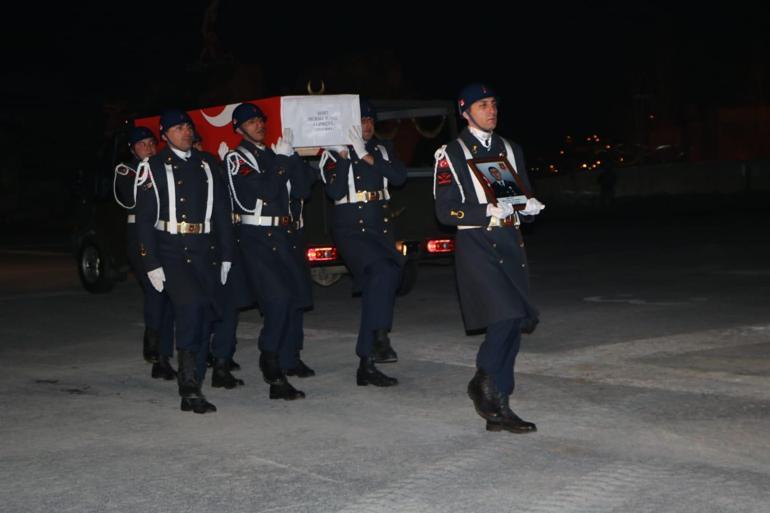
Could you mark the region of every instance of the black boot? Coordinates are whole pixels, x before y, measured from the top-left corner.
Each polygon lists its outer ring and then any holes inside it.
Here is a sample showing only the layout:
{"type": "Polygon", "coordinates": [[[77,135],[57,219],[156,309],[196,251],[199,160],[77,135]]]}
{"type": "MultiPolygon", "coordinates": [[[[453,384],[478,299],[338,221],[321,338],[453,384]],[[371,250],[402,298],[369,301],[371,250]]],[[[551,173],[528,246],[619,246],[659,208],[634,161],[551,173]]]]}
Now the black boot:
{"type": "Polygon", "coordinates": [[[149,363],[154,363],[158,362],[160,341],[160,335],[158,331],[150,328],[145,328],[143,343],[143,359],[149,363]]]}
{"type": "Polygon", "coordinates": [[[241,367],[235,360],[231,358],[229,361],[229,370],[232,371],[240,371],[241,367]]]}
{"type": "Polygon", "coordinates": [[[500,398],[499,404],[500,420],[487,420],[487,425],[486,429],[489,431],[498,431],[505,430],[514,433],[528,433],[537,431],[536,424],[525,421],[516,415],[511,409],[509,405],[509,397],[505,396],[500,398]]]}
{"type": "Polygon", "coordinates": [[[171,365],[168,356],[159,356],[157,362],[153,364],[151,372],[151,378],[160,379],[171,381],[177,378],[177,373],[171,365]]]}
{"type": "Polygon", "coordinates": [[[397,353],[394,351],[391,345],[387,330],[376,330],[375,335],[375,340],[373,349],[374,363],[393,363],[398,361],[397,353]]]}
{"type": "Polygon", "coordinates": [[[369,357],[361,358],[359,367],[357,371],[356,380],[358,386],[366,386],[370,384],[379,387],[388,387],[397,385],[398,381],[396,378],[388,377],[376,368],[374,358],[370,355],[369,357]]]}
{"type": "Polygon", "coordinates": [[[299,357],[297,354],[297,365],[293,368],[286,371],[286,376],[295,376],[301,378],[311,377],[316,375],[315,371],[311,368],[306,365],[299,357]]]}
{"type": "Polygon", "coordinates": [[[179,394],[181,397],[181,411],[192,411],[199,414],[218,411],[212,403],[208,402],[201,392],[200,385],[195,376],[196,359],[195,353],[184,350],[178,350],[178,378],[179,394]]]}
{"type": "Polygon", "coordinates": [[[271,383],[269,390],[269,398],[273,400],[280,399],[290,401],[292,400],[305,399],[305,393],[296,389],[284,377],[279,382],[271,383]]]}
{"type": "Polygon", "coordinates": [[[216,359],[212,371],[212,378],[211,387],[218,388],[232,389],[244,385],[244,381],[233,376],[230,370],[230,360],[216,359]]]}
{"type": "Polygon", "coordinates": [[[497,388],[494,382],[494,377],[487,374],[480,370],[478,370],[468,385],[467,391],[474,404],[477,413],[483,418],[487,420],[496,422],[500,421],[501,415],[499,410],[500,406],[500,400],[497,388]]]}
{"type": "Polygon", "coordinates": [[[260,352],[259,367],[263,375],[263,379],[267,384],[271,385],[275,384],[278,385],[285,381],[285,374],[279,365],[276,353],[268,352],[260,352]]]}

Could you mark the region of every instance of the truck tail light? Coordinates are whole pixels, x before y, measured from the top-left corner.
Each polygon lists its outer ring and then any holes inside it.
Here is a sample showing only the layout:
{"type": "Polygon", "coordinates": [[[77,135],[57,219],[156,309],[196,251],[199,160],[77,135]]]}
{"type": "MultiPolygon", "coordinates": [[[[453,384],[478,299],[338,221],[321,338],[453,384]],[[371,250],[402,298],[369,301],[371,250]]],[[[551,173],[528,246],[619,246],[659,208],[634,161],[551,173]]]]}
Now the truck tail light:
{"type": "Polygon", "coordinates": [[[337,251],[335,246],[319,246],[317,247],[309,247],[306,252],[307,260],[312,263],[321,262],[328,262],[337,260],[337,251]]]}
{"type": "Polygon", "coordinates": [[[430,254],[446,254],[454,252],[454,239],[450,238],[445,239],[427,239],[427,252],[430,254]]]}

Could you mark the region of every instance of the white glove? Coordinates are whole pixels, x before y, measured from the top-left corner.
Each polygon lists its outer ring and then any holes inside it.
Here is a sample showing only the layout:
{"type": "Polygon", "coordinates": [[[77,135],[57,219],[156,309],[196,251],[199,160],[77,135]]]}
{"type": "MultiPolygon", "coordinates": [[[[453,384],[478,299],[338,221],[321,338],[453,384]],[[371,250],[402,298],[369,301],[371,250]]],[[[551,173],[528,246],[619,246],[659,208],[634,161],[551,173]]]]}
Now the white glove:
{"type": "Polygon", "coordinates": [[[284,133],[283,137],[279,137],[278,141],[271,146],[271,148],[275,153],[287,156],[291,156],[294,152],[292,144],[293,140],[293,136],[292,131],[288,128],[284,129],[284,133]]]}
{"type": "Polygon", "coordinates": [[[362,158],[369,153],[366,149],[366,144],[363,139],[360,125],[355,125],[350,128],[348,135],[349,135],[350,142],[357,155],[359,159],[363,159],[362,158]]]}
{"type": "Polygon", "coordinates": [[[519,212],[523,215],[536,215],[540,213],[545,207],[540,201],[533,197],[528,199],[524,209],[519,212]]]}
{"type": "Polygon", "coordinates": [[[153,270],[152,270],[147,273],[149,279],[152,285],[158,292],[162,292],[164,289],[164,281],[166,280],[164,272],[162,267],[159,267],[153,270]]]}
{"type": "Polygon", "coordinates": [[[232,263],[228,261],[223,261],[221,264],[221,281],[222,285],[225,285],[227,281],[228,274],[231,268],[232,264],[232,263]]]}
{"type": "Polygon", "coordinates": [[[491,216],[500,219],[504,219],[508,217],[513,214],[513,208],[511,204],[505,203],[500,203],[496,206],[492,204],[487,204],[486,215],[491,216]]]}

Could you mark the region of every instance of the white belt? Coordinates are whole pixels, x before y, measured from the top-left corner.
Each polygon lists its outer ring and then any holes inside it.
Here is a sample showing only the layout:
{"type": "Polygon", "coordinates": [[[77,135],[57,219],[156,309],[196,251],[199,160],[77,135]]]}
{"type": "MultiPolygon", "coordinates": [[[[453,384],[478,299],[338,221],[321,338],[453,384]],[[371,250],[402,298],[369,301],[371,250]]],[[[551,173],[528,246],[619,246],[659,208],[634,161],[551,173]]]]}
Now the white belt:
{"type": "Polygon", "coordinates": [[[348,197],[343,198],[335,201],[335,205],[345,204],[352,203],[368,202],[373,201],[383,200],[387,198],[385,190],[378,190],[376,191],[356,191],[355,198],[348,199],[348,197]]]}
{"type": "MultiPolygon", "coordinates": [[[[182,222],[180,223],[176,223],[176,234],[182,235],[187,234],[193,234],[210,233],[210,230],[206,224],[202,223],[194,223],[182,222]]],[[[160,231],[171,233],[175,233],[172,231],[173,223],[163,220],[161,220],[156,223],[155,228],[160,231]]]]}
{"type": "Polygon", "coordinates": [[[279,226],[283,227],[288,226],[292,223],[291,216],[260,216],[249,214],[240,214],[240,223],[242,224],[256,226],[264,226],[268,227],[279,226]]]}
{"type": "Polygon", "coordinates": [[[127,223],[132,224],[136,222],[136,218],[135,214],[128,214],[127,217],[127,223]]]}

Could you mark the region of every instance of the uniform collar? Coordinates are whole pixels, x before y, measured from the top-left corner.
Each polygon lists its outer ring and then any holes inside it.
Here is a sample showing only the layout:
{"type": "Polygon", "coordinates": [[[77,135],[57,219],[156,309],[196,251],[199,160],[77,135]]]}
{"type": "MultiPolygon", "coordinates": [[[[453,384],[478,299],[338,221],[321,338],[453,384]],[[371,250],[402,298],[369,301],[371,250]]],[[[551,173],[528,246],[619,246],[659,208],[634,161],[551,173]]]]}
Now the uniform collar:
{"type": "Polygon", "coordinates": [[[252,142],[247,139],[243,138],[241,141],[240,146],[243,147],[253,153],[255,150],[266,151],[266,146],[262,144],[256,144],[252,142]]]}
{"type": "Polygon", "coordinates": [[[492,138],[493,132],[487,132],[479,129],[475,127],[469,125],[468,128],[470,132],[487,150],[490,149],[492,142],[492,138]]]}
{"type": "Polygon", "coordinates": [[[176,156],[185,161],[189,160],[192,154],[192,153],[189,149],[186,153],[176,148],[172,147],[169,144],[169,148],[176,156]]]}

